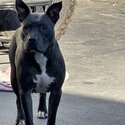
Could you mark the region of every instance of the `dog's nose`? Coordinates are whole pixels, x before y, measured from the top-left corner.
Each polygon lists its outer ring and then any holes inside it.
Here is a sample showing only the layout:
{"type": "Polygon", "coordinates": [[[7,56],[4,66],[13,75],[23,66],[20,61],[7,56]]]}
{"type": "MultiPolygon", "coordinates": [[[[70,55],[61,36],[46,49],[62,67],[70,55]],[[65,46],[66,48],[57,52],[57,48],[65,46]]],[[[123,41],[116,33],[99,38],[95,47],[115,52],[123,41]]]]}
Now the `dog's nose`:
{"type": "Polygon", "coordinates": [[[30,44],[35,44],[36,42],[36,38],[30,37],[28,40],[30,44]]]}

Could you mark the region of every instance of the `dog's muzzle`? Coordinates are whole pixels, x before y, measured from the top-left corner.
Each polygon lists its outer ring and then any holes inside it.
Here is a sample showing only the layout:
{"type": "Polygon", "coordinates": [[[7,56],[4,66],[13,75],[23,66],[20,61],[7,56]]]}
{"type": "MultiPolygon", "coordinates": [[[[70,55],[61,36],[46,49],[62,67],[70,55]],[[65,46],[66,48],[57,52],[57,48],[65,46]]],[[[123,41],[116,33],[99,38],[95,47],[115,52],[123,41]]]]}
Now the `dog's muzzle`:
{"type": "Polygon", "coordinates": [[[35,38],[29,38],[26,44],[25,48],[26,52],[30,52],[28,53],[34,52],[38,52],[42,53],[41,49],[40,51],[37,45],[37,39],[35,38]]]}

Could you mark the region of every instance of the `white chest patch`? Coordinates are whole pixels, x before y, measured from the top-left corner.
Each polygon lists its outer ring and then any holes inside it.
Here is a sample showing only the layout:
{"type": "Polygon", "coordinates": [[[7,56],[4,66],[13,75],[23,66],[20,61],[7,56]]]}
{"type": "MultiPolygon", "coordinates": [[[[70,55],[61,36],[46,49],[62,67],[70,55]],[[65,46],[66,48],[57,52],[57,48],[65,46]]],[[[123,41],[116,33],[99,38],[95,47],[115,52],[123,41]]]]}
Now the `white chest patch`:
{"type": "Polygon", "coordinates": [[[53,82],[54,82],[55,77],[54,79],[54,77],[50,77],[46,72],[46,67],[47,59],[43,54],[39,53],[38,52],[35,56],[35,59],[37,63],[38,63],[40,67],[42,72],[40,73],[42,74],[36,74],[36,79],[33,79],[33,81],[37,84],[36,89],[35,87],[36,92],[40,92],[43,93],[47,92],[49,85],[53,82]]]}

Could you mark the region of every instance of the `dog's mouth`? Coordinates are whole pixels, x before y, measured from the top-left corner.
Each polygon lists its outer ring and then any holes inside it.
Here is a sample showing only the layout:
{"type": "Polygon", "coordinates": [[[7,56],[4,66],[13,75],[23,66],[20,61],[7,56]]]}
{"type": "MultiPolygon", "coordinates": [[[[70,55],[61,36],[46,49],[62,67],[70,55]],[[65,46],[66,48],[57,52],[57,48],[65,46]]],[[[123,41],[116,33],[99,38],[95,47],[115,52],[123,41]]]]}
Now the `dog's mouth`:
{"type": "Polygon", "coordinates": [[[41,53],[45,54],[49,51],[52,46],[51,45],[47,46],[44,46],[44,47],[40,45],[39,46],[35,45],[27,44],[25,47],[25,51],[28,53],[41,53]]]}
{"type": "Polygon", "coordinates": [[[43,53],[45,52],[41,50],[34,46],[35,47],[27,46],[25,49],[26,52],[29,53],[43,53]]]}
{"type": "Polygon", "coordinates": [[[26,52],[29,53],[45,53],[43,51],[36,49],[28,49],[27,47],[26,52]]]}

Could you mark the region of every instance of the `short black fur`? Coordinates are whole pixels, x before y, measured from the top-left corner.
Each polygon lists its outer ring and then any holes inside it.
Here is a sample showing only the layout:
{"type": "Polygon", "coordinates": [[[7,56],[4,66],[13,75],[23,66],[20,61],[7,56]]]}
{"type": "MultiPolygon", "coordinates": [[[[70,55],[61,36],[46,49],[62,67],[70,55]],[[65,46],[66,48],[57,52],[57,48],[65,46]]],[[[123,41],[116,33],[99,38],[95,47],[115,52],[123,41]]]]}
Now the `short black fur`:
{"type": "MultiPolygon", "coordinates": [[[[35,13],[31,13],[29,7],[21,0],[16,0],[16,8],[19,19],[22,24],[20,28],[15,33],[9,48],[9,56],[11,67],[11,81],[12,87],[17,97],[17,114],[16,125],[22,125],[22,120],[25,120],[25,124],[28,125],[34,125],[33,120],[32,100],[31,93],[34,92],[40,92],[40,97],[38,109],[38,114],[42,112],[46,114],[48,113],[48,116],[47,125],[55,125],[56,119],[57,110],[60,102],[62,91],[61,89],[64,82],[65,74],[65,63],[61,52],[58,44],[55,38],[55,36],[54,27],[59,18],[59,14],[61,10],[62,6],[62,2],[56,3],[50,6],[45,14],[43,15],[35,13]],[[46,101],[46,92],[50,91],[48,92],[50,92],[48,112],[47,112],[46,101]],[[27,30],[25,30],[25,26],[28,26],[30,23],[30,28],[29,26],[27,30]]],[[[47,118],[47,116],[43,115],[38,115],[37,118],[47,118]]]]}

